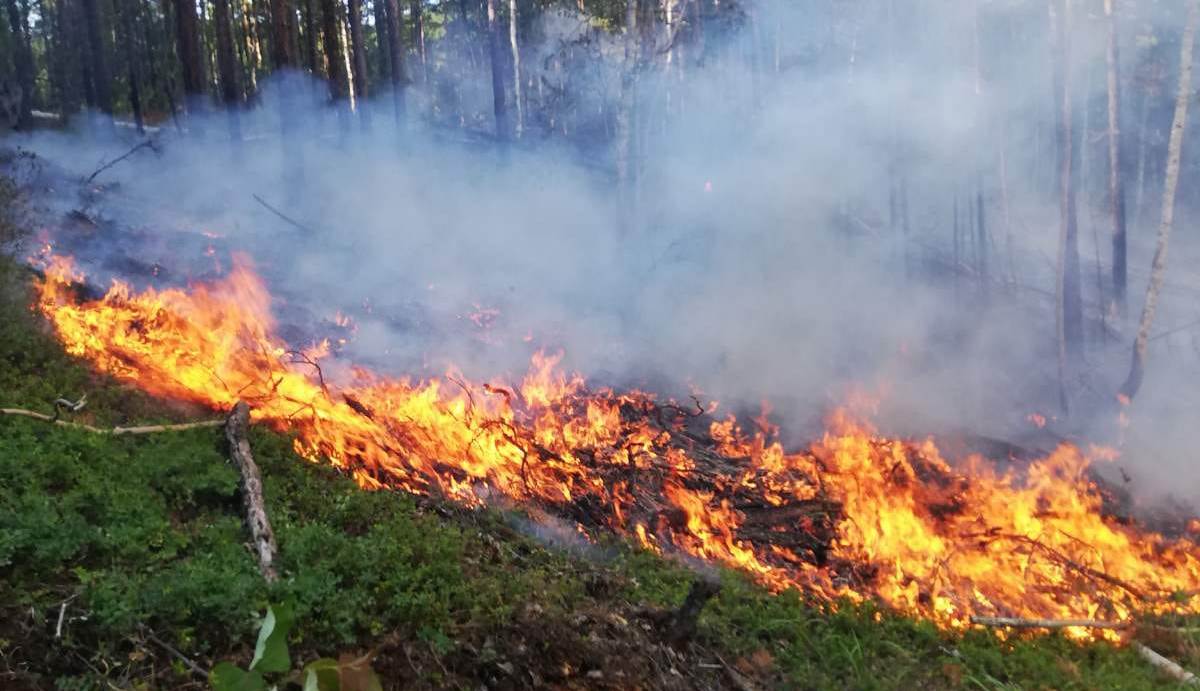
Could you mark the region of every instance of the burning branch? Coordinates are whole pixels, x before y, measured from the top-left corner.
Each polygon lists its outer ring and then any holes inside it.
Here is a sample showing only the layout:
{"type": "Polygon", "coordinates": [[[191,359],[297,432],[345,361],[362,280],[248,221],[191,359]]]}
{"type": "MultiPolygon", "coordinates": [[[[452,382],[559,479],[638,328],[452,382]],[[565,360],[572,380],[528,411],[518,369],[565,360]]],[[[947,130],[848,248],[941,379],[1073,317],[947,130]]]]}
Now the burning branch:
{"type": "Polygon", "coordinates": [[[246,515],[246,520],[251,532],[263,577],[269,582],[275,581],[277,577],[273,562],[278,549],[264,505],[261,474],[251,452],[247,436],[249,428],[249,407],[245,402],[239,401],[229,415],[226,426],[226,435],[229,442],[231,455],[241,474],[243,482],[243,499],[246,515]]]}
{"type": "Polygon", "coordinates": [[[1123,629],[1133,627],[1133,622],[1121,621],[1110,621],[1075,619],[1060,620],[1050,619],[1032,619],[1008,617],[971,616],[970,620],[972,624],[988,627],[999,628],[1033,628],[1058,629],[1076,627],[1095,629],[1123,629]]]}

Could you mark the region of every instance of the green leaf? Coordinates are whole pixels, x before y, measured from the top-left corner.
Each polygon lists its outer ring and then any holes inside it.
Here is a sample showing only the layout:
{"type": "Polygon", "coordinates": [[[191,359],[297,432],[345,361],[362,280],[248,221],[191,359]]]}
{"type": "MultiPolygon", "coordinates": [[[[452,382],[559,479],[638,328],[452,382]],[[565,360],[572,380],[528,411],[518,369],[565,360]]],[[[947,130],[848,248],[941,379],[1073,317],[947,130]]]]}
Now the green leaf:
{"type": "Polygon", "coordinates": [[[382,691],[382,686],[378,677],[371,667],[369,657],[365,656],[356,658],[344,654],[338,662],[340,675],[341,691],[382,691]]]}
{"type": "Polygon", "coordinates": [[[260,630],[253,659],[249,669],[272,673],[282,673],[290,669],[291,663],[287,645],[287,637],[294,623],[294,609],[289,603],[269,607],[260,630]]]}
{"type": "Polygon", "coordinates": [[[223,662],[216,665],[209,674],[209,681],[213,691],[266,691],[266,682],[260,673],[256,671],[246,671],[228,662],[223,662]]]}
{"type": "Polygon", "coordinates": [[[340,691],[340,678],[338,661],[328,658],[321,658],[306,665],[304,669],[304,691],[340,691]]]}

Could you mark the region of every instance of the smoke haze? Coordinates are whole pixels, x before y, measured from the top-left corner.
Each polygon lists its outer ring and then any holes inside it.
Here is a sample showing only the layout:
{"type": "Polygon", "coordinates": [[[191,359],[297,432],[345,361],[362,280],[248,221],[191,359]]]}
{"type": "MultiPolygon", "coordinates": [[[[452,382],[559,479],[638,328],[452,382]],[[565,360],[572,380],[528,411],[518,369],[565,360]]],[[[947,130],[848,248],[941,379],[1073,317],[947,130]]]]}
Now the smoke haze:
{"type": "MultiPolygon", "coordinates": [[[[602,384],[648,386],[681,398],[693,387],[736,411],[769,401],[793,444],[817,434],[821,415],[855,386],[883,394],[879,420],[888,430],[919,435],[966,430],[1044,446],[1056,439],[1027,422],[1028,413],[1056,416],[1054,274],[1058,226],[1049,35],[1016,28],[1031,11],[1020,3],[984,2],[979,19],[968,3],[940,3],[916,17],[870,12],[827,36],[820,16],[792,4],[756,15],[757,31],[780,33],[775,56],[746,50],[751,25],[730,29],[705,66],[643,73],[638,82],[638,193],[634,224],[625,228],[607,149],[531,126],[521,143],[505,148],[459,135],[430,111],[439,98],[436,83],[409,88],[413,117],[396,133],[387,93],[359,107],[372,110],[372,129],[335,134],[331,109],[313,101],[326,87],[295,76],[264,85],[258,108],[242,114],[247,141],[235,153],[222,114],[190,115],[185,137],[166,122],[157,134],[161,151],[142,150],[78,189],[72,185],[137,142],[129,130],[79,122],[70,130],[9,139],[39,155],[38,165],[9,165],[30,190],[36,217],[53,226],[76,208],[100,222],[99,229],[51,231],[51,238],[99,282],[120,274],[137,285],[206,279],[227,270],[231,251],[246,251],[270,284],[283,332],[298,347],[349,315],[356,330],[337,358],[390,372],[436,377],[452,364],[472,378],[523,372],[534,349],[565,350],[565,365],[602,384]],[[984,201],[989,280],[979,280],[979,247],[970,244],[977,197],[984,201]],[[280,144],[279,89],[287,90],[293,132],[280,144]],[[966,235],[959,258],[952,249],[955,214],[966,235]],[[895,210],[903,178],[904,213],[895,210]]],[[[1191,235],[1193,177],[1186,170],[1157,333],[1180,329],[1152,344],[1146,388],[1135,406],[1122,464],[1149,490],[1200,498],[1200,475],[1191,459],[1199,356],[1196,309],[1198,242],[1191,235]]],[[[1110,265],[1101,139],[1083,146],[1080,234],[1089,349],[1072,374],[1073,416],[1051,420],[1055,434],[1111,441],[1117,435],[1112,394],[1126,371],[1132,327],[1101,336],[1097,268],[1110,265]]],[[[564,78],[547,60],[561,46],[588,36],[597,59],[578,75],[578,112],[615,107],[620,86],[620,42],[566,15],[547,14],[526,62],[547,80],[564,78]]],[[[1079,103],[1103,103],[1103,23],[1085,20],[1073,35],[1072,74],[1079,103]]],[[[1130,311],[1140,311],[1157,213],[1130,225],[1130,311]]],[[[486,112],[491,105],[486,73],[460,85],[464,112],[486,112]]],[[[1104,129],[1101,107],[1092,109],[1092,136],[1104,129]]]]}

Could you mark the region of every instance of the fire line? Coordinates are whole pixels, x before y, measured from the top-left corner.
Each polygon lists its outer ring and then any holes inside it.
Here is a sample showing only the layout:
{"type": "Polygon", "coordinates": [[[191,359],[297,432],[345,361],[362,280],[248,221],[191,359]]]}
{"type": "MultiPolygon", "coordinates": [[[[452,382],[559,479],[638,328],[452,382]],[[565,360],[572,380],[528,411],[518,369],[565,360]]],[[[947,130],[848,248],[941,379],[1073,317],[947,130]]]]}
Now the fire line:
{"type": "MultiPolygon", "coordinates": [[[[826,602],[873,600],[953,629],[969,626],[971,616],[1126,621],[1138,613],[1200,613],[1200,569],[1200,552],[1190,538],[1171,539],[1105,518],[1102,492],[1088,476],[1089,462],[1107,454],[1066,445],[1018,470],[1001,471],[977,456],[954,468],[942,458],[935,442],[887,439],[845,410],[835,411],[822,438],[805,449],[785,450],[776,429],[761,419],[750,434],[732,417],[714,420],[698,409],[661,401],[649,393],[588,388],[582,376],[559,369],[560,355],[535,354],[522,382],[470,382],[456,372],[425,381],[385,377],[361,367],[345,382],[326,381],[318,369],[328,343],[297,354],[275,334],[268,289],[242,256],[223,280],[207,285],[137,292],[117,281],[101,300],[80,301],[71,287],[81,281],[68,257],[49,256],[37,303],[69,352],[154,395],[188,400],[223,410],[248,400],[258,422],[295,434],[295,450],[309,461],[332,463],[367,489],[389,488],[444,497],[478,507],[497,494],[575,523],[586,531],[610,531],[656,551],[674,551],[744,571],[772,590],[794,587],[826,602]]],[[[1069,628],[1073,637],[1120,637],[1119,631],[1069,628]]]]}

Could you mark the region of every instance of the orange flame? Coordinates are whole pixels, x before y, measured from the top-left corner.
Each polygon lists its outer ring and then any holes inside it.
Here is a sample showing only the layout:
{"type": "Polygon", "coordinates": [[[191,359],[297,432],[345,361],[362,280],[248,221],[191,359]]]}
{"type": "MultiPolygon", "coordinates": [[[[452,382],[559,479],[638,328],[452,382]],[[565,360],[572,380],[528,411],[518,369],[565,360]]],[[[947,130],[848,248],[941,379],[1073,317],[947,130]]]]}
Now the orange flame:
{"type": "Polygon", "coordinates": [[[675,550],[747,571],[770,588],[800,587],[825,598],[874,599],[950,628],[966,627],[972,615],[1126,620],[1137,611],[1200,611],[1200,598],[1180,598],[1200,591],[1200,554],[1191,539],[1172,540],[1103,518],[1101,492],[1086,476],[1090,456],[1068,444],[1022,470],[999,471],[980,457],[952,469],[932,440],[916,443],[884,438],[845,411],[836,411],[823,438],[806,450],[788,451],[777,441],[777,429],[764,417],[748,435],[733,417],[711,422],[705,434],[676,423],[654,425],[647,411],[673,409],[643,392],[588,391],[583,377],[560,370],[561,354],[537,353],[519,387],[504,382],[472,383],[453,372],[440,379],[416,382],[356,369],[350,382],[325,382],[313,365],[328,354],[327,342],[307,349],[300,363],[274,333],[268,291],[242,255],[227,277],[214,285],[136,293],[117,281],[103,299],[80,304],[69,287],[80,280],[69,259],[50,257],[38,305],[69,351],[154,394],[186,399],[224,410],[240,399],[250,402],[255,420],[296,433],[295,448],[305,459],[330,462],[354,476],[361,486],[440,494],[473,506],[498,495],[547,508],[578,523],[614,530],[655,551],[675,550]]]}

